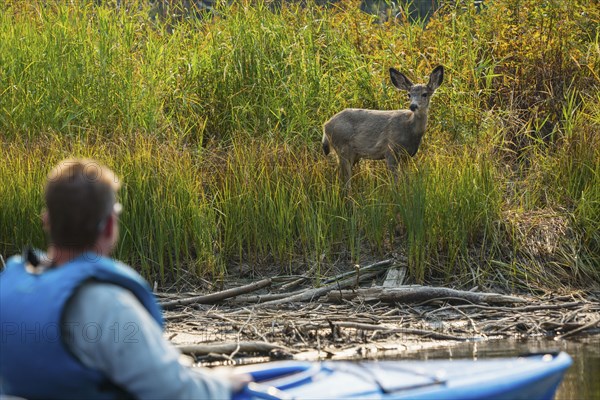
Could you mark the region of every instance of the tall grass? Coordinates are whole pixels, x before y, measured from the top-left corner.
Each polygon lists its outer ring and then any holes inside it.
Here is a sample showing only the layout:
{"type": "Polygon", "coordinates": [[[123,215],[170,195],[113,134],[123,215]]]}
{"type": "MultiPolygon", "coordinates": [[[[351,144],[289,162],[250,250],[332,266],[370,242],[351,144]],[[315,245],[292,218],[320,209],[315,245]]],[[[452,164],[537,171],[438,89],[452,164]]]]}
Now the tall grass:
{"type": "Polygon", "coordinates": [[[330,7],[285,5],[275,11],[262,2],[221,2],[213,15],[158,14],[142,2],[124,7],[98,6],[93,2],[4,2],[0,7],[0,126],[3,161],[0,165],[0,253],[7,257],[28,243],[44,247],[44,236],[38,219],[44,176],[60,158],[79,155],[98,158],[116,170],[124,180],[122,234],[117,256],[132,264],[150,278],[165,283],[197,275],[223,276],[233,263],[250,263],[259,274],[266,265],[277,265],[283,273],[318,265],[316,278],[331,272],[330,267],[366,262],[393,254],[406,255],[413,282],[439,281],[460,286],[489,285],[558,287],[563,284],[584,285],[600,281],[600,179],[600,75],[599,10],[588,2],[502,0],[482,8],[445,6],[427,22],[410,23],[400,18],[383,23],[359,10],[359,1],[339,2],[330,7]],[[387,70],[392,65],[421,82],[436,64],[445,64],[447,75],[431,105],[429,127],[417,157],[401,167],[401,178],[396,186],[382,162],[362,161],[357,169],[349,199],[339,190],[334,159],[320,154],[321,125],[343,107],[391,109],[405,107],[404,96],[390,85],[387,70]]]}
{"type": "Polygon", "coordinates": [[[98,136],[92,140],[72,141],[55,136],[33,144],[18,139],[4,147],[7,162],[2,163],[0,168],[2,211],[1,239],[2,252],[8,255],[20,251],[24,245],[45,246],[45,239],[39,216],[43,208],[42,191],[46,176],[51,166],[66,157],[80,157],[95,158],[114,169],[124,183],[119,196],[124,209],[120,219],[120,241],[117,254],[140,269],[148,278],[162,282],[173,281],[182,276],[211,273],[218,276],[224,272],[224,265],[214,250],[216,229],[215,211],[207,199],[201,184],[198,160],[189,153],[153,138],[136,138],[125,143],[121,141],[109,142],[98,136]]]}

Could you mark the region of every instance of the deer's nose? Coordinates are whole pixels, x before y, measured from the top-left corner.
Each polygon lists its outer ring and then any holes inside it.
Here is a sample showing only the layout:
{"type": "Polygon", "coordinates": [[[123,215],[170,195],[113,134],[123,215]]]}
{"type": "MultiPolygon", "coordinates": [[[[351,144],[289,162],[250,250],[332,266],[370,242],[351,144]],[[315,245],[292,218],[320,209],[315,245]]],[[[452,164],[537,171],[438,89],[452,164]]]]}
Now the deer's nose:
{"type": "Polygon", "coordinates": [[[416,104],[411,104],[409,108],[410,108],[410,110],[414,112],[418,109],[418,105],[416,104]]]}

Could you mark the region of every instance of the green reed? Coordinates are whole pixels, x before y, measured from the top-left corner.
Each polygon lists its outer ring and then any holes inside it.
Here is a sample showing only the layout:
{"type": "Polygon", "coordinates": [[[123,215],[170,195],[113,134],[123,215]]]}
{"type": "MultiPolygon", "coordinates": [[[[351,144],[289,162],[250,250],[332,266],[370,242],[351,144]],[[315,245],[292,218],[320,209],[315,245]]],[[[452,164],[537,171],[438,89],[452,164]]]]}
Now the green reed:
{"type": "Polygon", "coordinates": [[[184,12],[166,12],[131,2],[130,7],[98,6],[92,1],[61,3],[8,1],[0,5],[0,128],[3,162],[0,166],[0,252],[5,258],[29,242],[43,248],[44,238],[39,219],[43,178],[53,164],[68,156],[94,156],[115,169],[125,182],[121,195],[125,207],[118,256],[141,270],[148,278],[165,283],[202,275],[222,276],[233,263],[250,263],[257,272],[266,265],[276,265],[285,273],[317,266],[316,282],[334,266],[346,266],[396,254],[406,256],[413,282],[441,281],[462,286],[497,284],[508,286],[582,284],[600,280],[599,193],[600,126],[598,10],[585,2],[504,0],[481,8],[445,6],[427,22],[409,23],[403,20],[381,22],[359,11],[359,1],[341,2],[331,7],[285,5],[274,11],[265,2],[219,2],[216,14],[192,17],[184,12]],[[406,107],[405,96],[390,85],[387,71],[392,65],[419,82],[438,64],[446,65],[446,77],[431,104],[429,127],[417,156],[403,166],[395,184],[382,161],[363,161],[356,167],[352,192],[346,198],[336,177],[334,156],[324,157],[320,151],[321,126],[330,116],[346,107],[390,109],[406,107]],[[541,254],[525,232],[558,232],[550,253],[541,254]]]}
{"type": "Polygon", "coordinates": [[[1,232],[3,250],[7,255],[19,252],[23,246],[31,244],[41,248],[46,245],[39,216],[43,206],[41,195],[46,175],[52,166],[63,158],[72,157],[96,158],[115,170],[123,183],[119,197],[124,209],[121,216],[120,233],[121,238],[116,254],[139,268],[149,278],[163,282],[175,280],[183,274],[221,274],[223,265],[214,251],[216,220],[210,201],[206,200],[199,176],[198,160],[188,153],[152,139],[138,139],[126,143],[71,142],[56,137],[51,143],[39,143],[32,146],[22,142],[15,142],[6,149],[10,163],[3,163],[0,169],[0,177],[4,183],[0,192],[3,206],[1,232]]]}

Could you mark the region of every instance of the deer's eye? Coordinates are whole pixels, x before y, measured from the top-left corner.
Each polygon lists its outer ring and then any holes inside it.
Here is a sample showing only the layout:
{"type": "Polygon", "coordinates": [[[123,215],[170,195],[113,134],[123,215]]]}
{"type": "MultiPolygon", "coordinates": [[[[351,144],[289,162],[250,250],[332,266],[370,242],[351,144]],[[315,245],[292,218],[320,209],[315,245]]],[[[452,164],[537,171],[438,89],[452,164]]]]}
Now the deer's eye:
{"type": "Polygon", "coordinates": [[[428,95],[428,93],[423,93],[422,96],[424,98],[426,98],[428,95]]]}

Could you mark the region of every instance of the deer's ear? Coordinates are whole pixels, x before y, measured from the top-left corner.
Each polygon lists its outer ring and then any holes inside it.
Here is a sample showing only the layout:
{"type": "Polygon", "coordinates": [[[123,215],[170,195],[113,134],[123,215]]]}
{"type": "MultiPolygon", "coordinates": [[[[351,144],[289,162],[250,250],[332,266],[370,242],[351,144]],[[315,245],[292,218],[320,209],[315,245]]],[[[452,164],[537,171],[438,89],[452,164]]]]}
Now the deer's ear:
{"type": "Polygon", "coordinates": [[[444,70],[443,66],[439,65],[434,69],[430,75],[430,79],[428,84],[427,85],[431,90],[435,90],[440,86],[443,81],[444,75],[444,70]]]}
{"type": "Polygon", "coordinates": [[[399,89],[402,90],[410,91],[410,89],[413,85],[411,81],[403,74],[397,70],[393,68],[390,68],[389,71],[391,80],[394,86],[399,89]]]}

